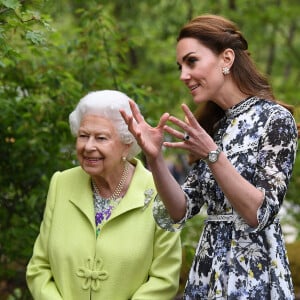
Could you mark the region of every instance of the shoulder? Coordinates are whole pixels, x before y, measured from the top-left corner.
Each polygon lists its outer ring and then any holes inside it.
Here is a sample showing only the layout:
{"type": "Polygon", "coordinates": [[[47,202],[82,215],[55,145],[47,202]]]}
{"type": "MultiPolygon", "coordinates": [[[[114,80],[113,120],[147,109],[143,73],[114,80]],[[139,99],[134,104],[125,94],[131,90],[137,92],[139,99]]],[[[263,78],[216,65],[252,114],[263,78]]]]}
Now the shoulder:
{"type": "Polygon", "coordinates": [[[61,204],[67,202],[62,200],[71,199],[81,199],[88,196],[92,196],[92,192],[90,184],[90,176],[86,173],[84,171],[81,167],[76,167],[62,171],[58,171],[54,173],[51,179],[48,191],[48,196],[47,198],[49,203],[52,203],[51,206],[54,206],[55,202],[59,202],[61,204]]]}
{"type": "Polygon", "coordinates": [[[82,169],[80,166],[77,166],[75,167],[61,171],[56,171],[53,175],[53,177],[59,177],[60,180],[72,178],[77,177],[88,176],[82,169]]]}
{"type": "Polygon", "coordinates": [[[290,126],[296,129],[297,128],[295,120],[291,112],[286,108],[279,104],[269,100],[264,100],[262,105],[263,109],[263,113],[268,117],[269,122],[277,122],[287,126],[290,126]]]}
{"type": "Polygon", "coordinates": [[[263,114],[267,116],[271,116],[275,114],[279,117],[281,116],[283,117],[287,117],[293,119],[293,116],[290,111],[281,105],[273,101],[266,99],[259,99],[261,100],[257,102],[255,106],[255,109],[259,111],[263,114]]]}
{"type": "Polygon", "coordinates": [[[291,112],[287,109],[281,105],[273,101],[266,99],[260,99],[253,107],[251,114],[251,119],[254,120],[257,125],[260,126],[266,127],[274,125],[277,127],[286,126],[291,127],[292,131],[296,131],[297,127],[295,120],[291,112]]]}
{"type": "Polygon", "coordinates": [[[135,166],[135,172],[138,177],[143,179],[143,180],[146,184],[147,182],[151,184],[152,182],[154,185],[153,177],[151,171],[146,168],[143,163],[139,159],[135,158],[131,160],[131,164],[132,162],[135,166]]]}
{"type": "Polygon", "coordinates": [[[261,115],[259,121],[264,130],[263,136],[268,138],[269,142],[271,139],[273,144],[276,143],[285,144],[291,146],[291,143],[293,143],[295,147],[298,139],[298,134],[297,125],[293,116],[291,112],[287,109],[281,105],[272,101],[265,100],[261,102],[261,115]]]}
{"type": "Polygon", "coordinates": [[[84,171],[80,166],[76,166],[76,167],[68,169],[62,171],[58,171],[54,173],[51,179],[50,186],[57,185],[62,186],[66,186],[71,182],[74,189],[75,189],[79,186],[82,186],[82,183],[88,181],[90,176],[86,173],[84,171]]]}

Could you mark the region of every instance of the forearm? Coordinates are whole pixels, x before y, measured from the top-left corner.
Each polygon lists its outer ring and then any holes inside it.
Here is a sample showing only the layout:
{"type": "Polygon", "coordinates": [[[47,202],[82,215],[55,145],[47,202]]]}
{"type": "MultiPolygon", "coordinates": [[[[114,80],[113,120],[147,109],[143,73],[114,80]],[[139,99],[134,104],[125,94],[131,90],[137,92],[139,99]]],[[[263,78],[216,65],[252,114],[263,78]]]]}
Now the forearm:
{"type": "Polygon", "coordinates": [[[219,157],[218,161],[215,163],[210,163],[209,166],[215,179],[220,187],[224,194],[230,202],[233,207],[238,213],[250,226],[255,227],[258,225],[257,212],[263,201],[263,192],[250,183],[238,173],[231,163],[227,158],[225,154],[222,152],[219,157]]]}
{"type": "Polygon", "coordinates": [[[182,261],[182,251],[180,239],[180,232],[169,232],[157,226],[155,233],[155,241],[153,245],[153,258],[151,266],[149,270],[149,275],[147,281],[136,291],[132,297],[132,300],[162,300],[160,299],[169,300],[173,299],[176,295],[179,286],[180,272],[182,261]]]}
{"type": "Polygon", "coordinates": [[[33,254],[27,266],[26,274],[26,278],[28,287],[32,294],[34,299],[45,300],[62,300],[62,298],[53,277],[49,260],[48,250],[49,248],[48,242],[50,229],[52,223],[53,209],[55,201],[55,194],[57,178],[60,173],[58,172],[53,175],[50,183],[44,216],[40,229],[40,233],[37,238],[35,242],[33,250],[33,254]]]}
{"type": "Polygon", "coordinates": [[[53,279],[51,274],[50,267],[45,264],[34,263],[30,262],[27,268],[26,280],[30,291],[34,299],[45,300],[62,300],[62,298],[53,279]]]}
{"type": "Polygon", "coordinates": [[[47,284],[43,284],[43,288],[42,290],[40,286],[42,283],[38,281],[37,280],[36,284],[30,285],[31,289],[30,290],[32,295],[34,299],[45,300],[63,300],[63,299],[60,295],[54,282],[50,282],[50,280],[47,284]]]}
{"type": "Polygon", "coordinates": [[[186,210],[186,202],[185,195],[182,190],[178,183],[172,175],[167,166],[161,153],[156,157],[151,159],[147,157],[147,161],[150,167],[158,193],[166,208],[170,216],[175,222],[180,220],[184,217],[186,210]]]}

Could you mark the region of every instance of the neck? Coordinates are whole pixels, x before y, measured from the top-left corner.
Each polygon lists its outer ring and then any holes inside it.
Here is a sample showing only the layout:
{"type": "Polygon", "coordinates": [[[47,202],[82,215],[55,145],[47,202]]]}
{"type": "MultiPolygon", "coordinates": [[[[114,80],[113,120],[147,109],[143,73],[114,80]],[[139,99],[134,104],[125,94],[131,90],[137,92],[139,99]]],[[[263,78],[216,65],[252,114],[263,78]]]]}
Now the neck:
{"type": "MultiPolygon", "coordinates": [[[[124,168],[119,182],[114,190],[109,197],[105,196],[103,198],[110,200],[116,200],[122,197],[123,194],[122,193],[126,184],[128,178],[129,172],[129,163],[127,162],[125,162],[124,168]]],[[[103,194],[103,190],[100,185],[98,185],[92,178],[92,182],[94,190],[101,198],[103,194]]]]}
{"type": "Polygon", "coordinates": [[[220,93],[218,98],[212,101],[214,102],[224,110],[226,110],[233,106],[237,104],[249,96],[249,95],[246,94],[240,91],[234,83],[231,82],[227,84],[226,89],[224,88],[222,92],[220,93]]]}

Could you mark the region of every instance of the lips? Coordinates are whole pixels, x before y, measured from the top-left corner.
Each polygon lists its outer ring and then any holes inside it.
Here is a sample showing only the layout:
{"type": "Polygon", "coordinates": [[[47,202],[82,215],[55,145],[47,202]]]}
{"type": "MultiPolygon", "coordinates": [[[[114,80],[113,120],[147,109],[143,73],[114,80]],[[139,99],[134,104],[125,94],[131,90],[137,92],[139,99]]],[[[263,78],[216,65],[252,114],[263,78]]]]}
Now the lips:
{"type": "Polygon", "coordinates": [[[192,91],[199,87],[201,85],[198,84],[193,85],[189,86],[190,91],[192,91]]]}
{"type": "Polygon", "coordinates": [[[96,158],[87,157],[83,158],[88,162],[91,163],[95,163],[103,159],[101,158],[96,158]]]}

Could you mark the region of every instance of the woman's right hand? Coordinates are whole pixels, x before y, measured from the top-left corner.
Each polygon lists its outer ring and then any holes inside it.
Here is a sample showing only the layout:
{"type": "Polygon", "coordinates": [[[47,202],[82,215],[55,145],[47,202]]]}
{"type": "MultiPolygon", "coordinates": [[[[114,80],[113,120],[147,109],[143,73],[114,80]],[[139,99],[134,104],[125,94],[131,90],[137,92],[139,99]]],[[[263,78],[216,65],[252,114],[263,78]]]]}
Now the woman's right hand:
{"type": "Polygon", "coordinates": [[[129,102],[132,113],[132,116],[128,115],[124,110],[120,110],[121,115],[128,126],[129,131],[131,132],[136,139],[139,145],[142,149],[146,156],[151,159],[157,157],[161,152],[162,145],[164,140],[164,130],[163,128],[167,121],[169,117],[169,113],[164,113],[161,117],[159,122],[156,127],[152,127],[145,121],[143,116],[140,112],[136,104],[132,99],[129,102]]]}

